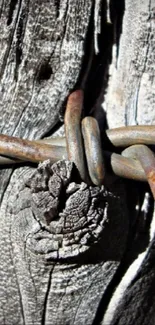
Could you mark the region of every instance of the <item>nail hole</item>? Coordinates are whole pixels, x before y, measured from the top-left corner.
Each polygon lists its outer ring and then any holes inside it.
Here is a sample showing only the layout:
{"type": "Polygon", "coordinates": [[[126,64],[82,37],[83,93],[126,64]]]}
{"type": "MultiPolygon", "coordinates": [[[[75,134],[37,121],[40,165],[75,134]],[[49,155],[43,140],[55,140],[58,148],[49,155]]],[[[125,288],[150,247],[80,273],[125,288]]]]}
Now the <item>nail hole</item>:
{"type": "Polygon", "coordinates": [[[49,63],[45,62],[47,63],[44,62],[41,66],[38,74],[37,81],[39,82],[43,80],[47,80],[50,79],[50,78],[53,73],[52,69],[49,63]]]}

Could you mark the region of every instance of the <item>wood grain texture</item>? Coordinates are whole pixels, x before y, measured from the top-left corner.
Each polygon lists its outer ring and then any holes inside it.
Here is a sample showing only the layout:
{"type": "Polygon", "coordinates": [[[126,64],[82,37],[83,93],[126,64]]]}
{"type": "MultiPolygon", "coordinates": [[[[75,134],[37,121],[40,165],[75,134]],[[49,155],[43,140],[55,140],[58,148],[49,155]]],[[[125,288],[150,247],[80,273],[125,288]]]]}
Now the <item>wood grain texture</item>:
{"type": "Polygon", "coordinates": [[[111,186],[111,192],[102,187],[90,187],[83,183],[79,184],[74,181],[72,162],[62,161],[52,165],[48,161],[39,165],[38,169],[35,173],[28,168],[17,170],[11,180],[1,208],[6,218],[1,218],[1,227],[3,231],[0,241],[1,248],[5,244],[4,253],[1,257],[1,274],[3,281],[0,285],[0,289],[2,293],[0,301],[0,324],[7,324],[90,324],[95,320],[97,310],[107,288],[117,269],[124,251],[128,228],[128,221],[125,203],[124,192],[120,181],[111,186]],[[8,281],[12,280],[9,286],[8,281]],[[122,236],[122,226],[124,230],[122,236]]]}
{"type": "MultiPolygon", "coordinates": [[[[106,107],[107,117],[109,127],[115,127],[125,125],[148,124],[150,125],[155,123],[154,105],[154,94],[155,88],[154,75],[154,57],[155,53],[154,48],[154,35],[155,27],[154,23],[155,7],[155,1],[142,1],[140,2],[127,0],[122,6],[123,14],[121,25],[120,12],[112,2],[114,8],[113,21],[115,28],[115,43],[113,47],[113,56],[112,63],[110,67],[110,77],[104,107],[106,107]]],[[[154,234],[155,230],[154,217],[154,203],[150,196],[147,188],[140,189],[140,187],[134,183],[129,188],[129,195],[131,199],[131,205],[129,209],[129,215],[130,221],[136,210],[139,215],[137,224],[134,228],[135,236],[132,228],[132,233],[126,255],[126,259],[130,258],[129,267],[124,274],[122,279],[114,292],[102,322],[103,325],[144,324],[154,324],[155,319],[154,306],[154,283],[155,279],[154,268],[154,234]],[[137,194],[142,194],[141,201],[132,210],[133,202],[137,194]],[[135,256],[131,259],[132,253],[135,252],[135,256]],[[143,242],[144,246],[139,244],[143,242]]]]}
{"type": "Polygon", "coordinates": [[[15,1],[9,1],[5,1],[1,4],[0,47],[0,66],[1,84],[0,93],[1,99],[0,124],[1,132],[13,135],[32,138],[39,137],[51,129],[58,120],[60,111],[69,92],[74,87],[79,75],[84,54],[84,45],[89,23],[93,2],[90,0],[86,2],[81,0],[75,5],[74,1],[51,1],[47,0],[43,2],[37,1],[21,0],[15,1]]]}
{"type": "MultiPolygon", "coordinates": [[[[104,294],[120,263],[126,241],[128,225],[127,216],[120,200],[121,195],[117,187],[110,192],[95,188],[89,188],[84,184],[71,184],[71,165],[61,163],[53,167],[53,176],[49,166],[39,167],[35,177],[32,176],[34,169],[28,168],[1,171],[0,247],[3,253],[0,257],[0,276],[2,280],[0,284],[0,323],[10,325],[17,324],[25,325],[37,324],[90,324],[95,320],[97,311],[104,294]],[[43,189],[47,180],[51,184],[48,190],[43,189]],[[78,230],[74,232],[75,223],[78,230]],[[30,177],[29,186],[26,185],[30,177]],[[121,235],[123,225],[123,238],[121,235]],[[62,212],[59,216],[59,208],[62,212]],[[98,204],[103,201],[102,206],[98,204]],[[115,210],[113,217],[113,206],[115,210]]],[[[32,139],[41,137],[50,130],[59,120],[68,94],[75,86],[80,75],[84,56],[84,49],[89,25],[92,16],[96,19],[95,28],[95,39],[97,35],[97,19],[100,7],[100,1],[86,1],[82,0],[77,2],[67,0],[61,1],[16,1],[10,0],[1,2],[0,47],[1,95],[0,131],[7,134],[32,139]]]]}
{"type": "MultiPolygon", "coordinates": [[[[155,7],[155,0],[144,0],[140,2],[136,1],[127,0],[124,4],[123,20],[122,27],[120,22],[119,27],[115,32],[115,44],[113,47],[113,58],[110,70],[110,77],[106,100],[106,106],[109,128],[126,125],[147,124],[155,124],[154,103],[155,84],[154,79],[155,41],[154,37],[155,27],[154,23],[155,7]],[[120,33],[119,40],[118,37],[118,33],[120,33]]],[[[115,26],[120,17],[120,13],[118,10],[114,18],[114,22],[115,26]]],[[[123,0],[122,2],[122,11],[123,9],[123,0]]]]}

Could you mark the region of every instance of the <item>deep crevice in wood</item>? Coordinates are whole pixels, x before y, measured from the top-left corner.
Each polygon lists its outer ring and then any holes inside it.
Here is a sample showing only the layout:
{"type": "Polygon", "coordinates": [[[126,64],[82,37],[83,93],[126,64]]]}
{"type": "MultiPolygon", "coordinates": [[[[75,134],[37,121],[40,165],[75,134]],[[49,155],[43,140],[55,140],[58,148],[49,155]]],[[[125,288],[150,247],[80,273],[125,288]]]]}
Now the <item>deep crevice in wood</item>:
{"type": "Polygon", "coordinates": [[[111,61],[112,46],[113,42],[113,34],[112,25],[111,25],[107,23],[106,10],[106,4],[103,0],[101,7],[101,32],[98,36],[98,40],[99,52],[96,56],[95,52],[93,58],[91,68],[88,76],[86,84],[85,99],[85,114],[88,115],[91,111],[91,115],[94,110],[98,109],[100,105],[103,101],[105,90],[107,86],[108,78],[108,71],[109,65],[111,61]],[[102,91],[102,96],[101,94],[102,91]],[[100,98],[100,103],[99,101],[100,98]]]}
{"type": "MultiPolygon", "coordinates": [[[[41,138],[41,139],[45,137],[46,139],[46,137],[50,137],[58,131],[63,125],[63,115],[62,117],[62,121],[59,121],[61,120],[56,121],[55,125],[52,127],[52,129],[47,132],[45,130],[45,132],[41,138]]],[[[66,99],[64,104],[64,106],[63,104],[64,110],[65,110],[66,99]]]]}
{"type": "Polygon", "coordinates": [[[20,15],[17,27],[17,32],[16,30],[17,35],[16,48],[15,55],[16,53],[16,60],[15,77],[16,82],[18,78],[18,73],[19,67],[22,61],[22,57],[23,51],[22,49],[23,45],[23,41],[25,30],[27,20],[28,12],[28,3],[22,10],[21,15],[20,15]]]}
{"type": "MultiPolygon", "coordinates": [[[[126,181],[126,187],[127,193],[126,195],[128,203],[128,209],[130,216],[130,227],[126,247],[123,257],[119,266],[113,278],[107,288],[102,299],[101,300],[97,311],[96,316],[92,325],[96,325],[100,324],[112,297],[116,289],[129,267],[138,256],[140,254],[146,250],[149,244],[149,240],[150,224],[152,219],[153,209],[153,200],[152,195],[150,201],[150,209],[148,210],[147,219],[143,215],[141,208],[146,190],[147,184],[137,183],[130,181],[126,181]],[[135,220],[135,214],[134,210],[137,202],[137,193],[139,193],[139,200],[141,200],[139,216],[137,216],[135,220]],[[137,218],[140,219],[138,224],[137,218]]],[[[137,280],[141,275],[141,270],[131,284],[137,281],[137,280]]]]}
{"type": "Polygon", "coordinates": [[[60,0],[54,0],[54,4],[57,9],[56,17],[57,19],[59,15],[60,5],[60,0]]]}
{"type": "Polygon", "coordinates": [[[116,0],[111,0],[110,3],[110,17],[112,22],[114,26],[114,43],[116,43],[117,51],[117,59],[119,55],[119,46],[120,38],[122,31],[123,19],[125,8],[125,0],[121,0],[115,1],[116,0]]]}
{"type": "Polygon", "coordinates": [[[51,285],[52,277],[52,273],[54,268],[54,264],[52,267],[51,265],[51,271],[50,269],[48,283],[46,291],[45,296],[43,307],[42,317],[41,321],[41,325],[46,325],[46,316],[48,319],[47,313],[46,315],[47,311],[47,307],[49,295],[51,285]]]}
{"type": "Polygon", "coordinates": [[[82,62],[81,69],[78,80],[75,86],[75,90],[76,89],[80,88],[85,89],[89,78],[90,71],[92,67],[92,62],[95,54],[94,51],[94,41],[93,37],[94,29],[94,1],[92,6],[91,13],[88,29],[86,36],[84,44],[84,56],[82,62]]]}
{"type": "Polygon", "coordinates": [[[7,22],[7,26],[8,26],[12,23],[14,11],[16,7],[16,5],[18,1],[19,0],[10,0],[9,11],[8,19],[7,22]]]}

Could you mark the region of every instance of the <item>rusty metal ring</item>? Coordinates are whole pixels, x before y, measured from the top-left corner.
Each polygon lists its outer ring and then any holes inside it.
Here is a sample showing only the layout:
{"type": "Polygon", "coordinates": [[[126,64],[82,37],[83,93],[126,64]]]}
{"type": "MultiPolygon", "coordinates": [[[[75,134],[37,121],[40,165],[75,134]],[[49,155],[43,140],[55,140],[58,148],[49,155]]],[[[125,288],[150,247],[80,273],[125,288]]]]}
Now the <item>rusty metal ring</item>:
{"type": "Polygon", "coordinates": [[[67,147],[68,159],[74,162],[76,166],[79,171],[81,178],[86,182],[88,182],[88,178],[85,159],[83,145],[83,141],[81,131],[81,116],[83,104],[83,91],[81,90],[77,90],[70,95],[67,102],[67,106],[66,109],[64,122],[65,126],[66,141],[67,147]]]}
{"type": "Polygon", "coordinates": [[[90,117],[85,117],[82,121],[82,132],[84,140],[85,150],[88,168],[90,177],[94,185],[100,185],[104,183],[105,174],[105,170],[102,151],[101,148],[101,144],[100,133],[97,121],[94,118],[89,116],[90,117]]]}

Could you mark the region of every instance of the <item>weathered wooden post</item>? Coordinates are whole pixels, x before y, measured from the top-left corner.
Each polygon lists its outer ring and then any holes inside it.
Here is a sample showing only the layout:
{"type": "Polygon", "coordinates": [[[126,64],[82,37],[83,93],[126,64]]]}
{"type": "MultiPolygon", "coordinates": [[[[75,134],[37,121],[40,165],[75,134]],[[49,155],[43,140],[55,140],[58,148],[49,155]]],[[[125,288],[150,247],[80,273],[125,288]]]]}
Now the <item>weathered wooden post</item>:
{"type": "MultiPolygon", "coordinates": [[[[90,186],[78,181],[72,162],[61,161],[53,165],[48,160],[38,166],[29,166],[5,167],[0,169],[0,197],[1,201],[0,212],[0,324],[5,325],[42,325],[121,324],[154,324],[154,283],[155,279],[154,268],[154,203],[147,185],[115,178],[108,188],[90,186]]],[[[1,110],[0,117],[0,133],[31,139],[38,139],[53,135],[62,124],[67,97],[75,88],[83,87],[85,95],[85,114],[89,111],[98,118],[102,128],[101,115],[106,115],[106,124],[110,127],[143,124],[154,124],[154,25],[155,1],[144,0],[140,3],[135,0],[117,1],[91,0],[83,1],[65,0],[59,1],[3,0],[0,6],[1,23],[0,28],[0,77],[1,110]],[[103,110],[98,108],[103,101],[103,110]]],[[[65,132],[61,127],[59,133],[65,132]]]]}

